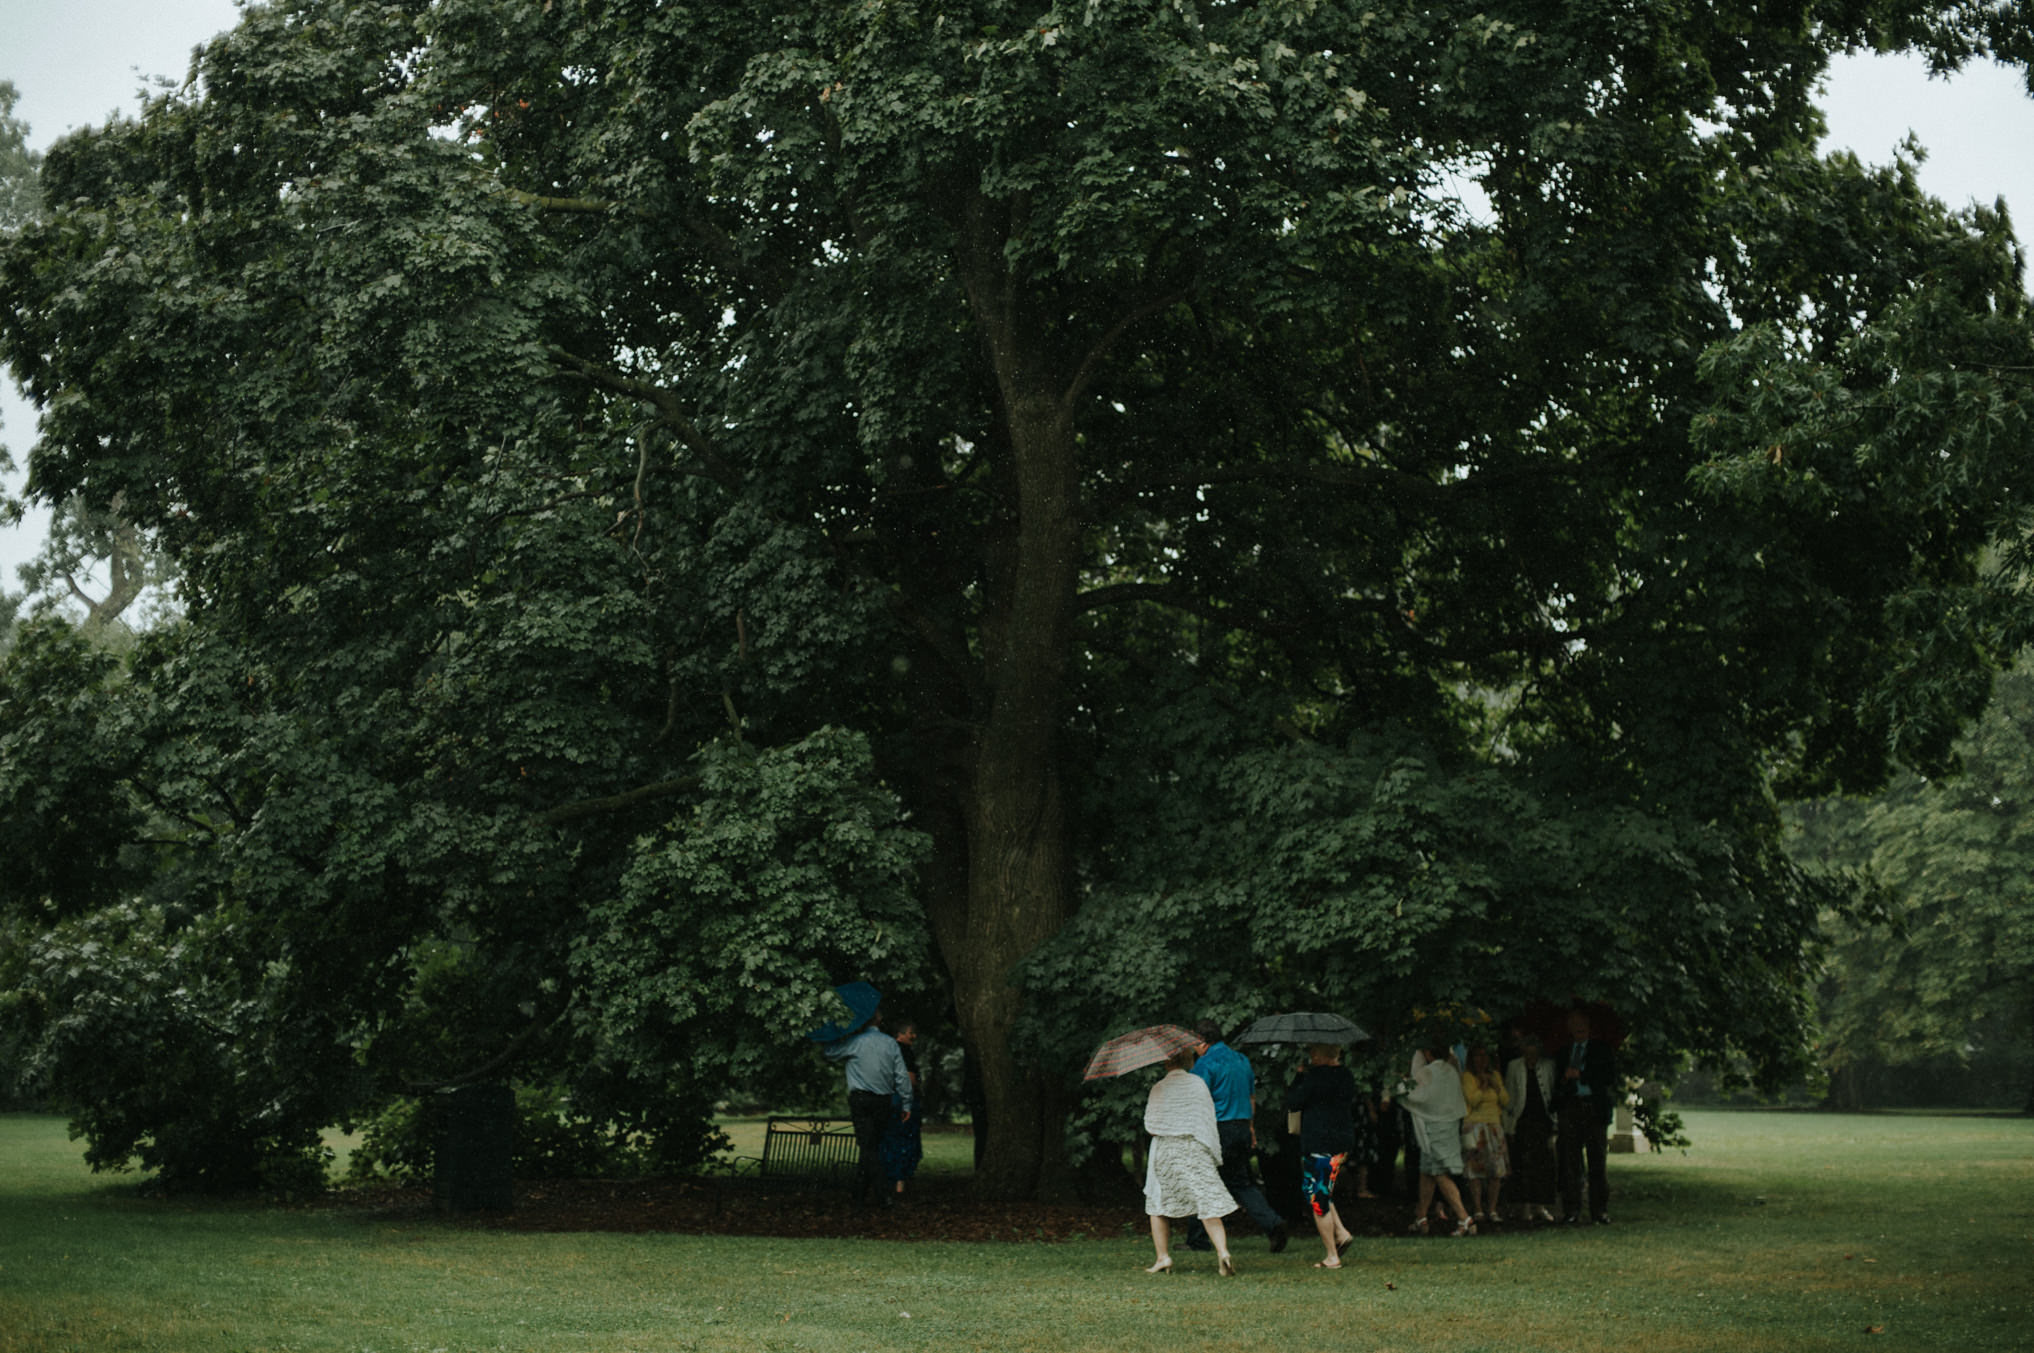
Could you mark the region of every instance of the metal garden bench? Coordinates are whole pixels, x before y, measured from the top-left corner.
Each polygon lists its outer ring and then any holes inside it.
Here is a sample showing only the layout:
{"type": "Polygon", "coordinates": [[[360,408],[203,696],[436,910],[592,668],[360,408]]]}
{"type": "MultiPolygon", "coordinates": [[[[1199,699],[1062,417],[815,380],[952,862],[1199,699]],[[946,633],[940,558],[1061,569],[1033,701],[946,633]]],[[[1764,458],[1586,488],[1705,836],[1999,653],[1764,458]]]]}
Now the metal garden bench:
{"type": "Polygon", "coordinates": [[[860,1156],[851,1124],[845,1120],[771,1117],[767,1120],[761,1161],[757,1172],[759,1178],[818,1187],[851,1185],[860,1156]]]}

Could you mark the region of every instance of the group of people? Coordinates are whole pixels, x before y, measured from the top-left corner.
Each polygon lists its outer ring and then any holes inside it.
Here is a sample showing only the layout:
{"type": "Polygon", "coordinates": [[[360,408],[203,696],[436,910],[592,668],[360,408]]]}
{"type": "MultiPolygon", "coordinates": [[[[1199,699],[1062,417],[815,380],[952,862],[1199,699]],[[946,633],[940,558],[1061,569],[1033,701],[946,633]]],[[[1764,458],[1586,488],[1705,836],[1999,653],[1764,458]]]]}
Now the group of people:
{"type": "Polygon", "coordinates": [[[1437,1035],[1412,1058],[1410,1087],[1403,1099],[1419,1164],[1418,1206],[1412,1229],[1424,1235],[1436,1220],[1462,1236],[1503,1220],[1501,1201],[1508,1183],[1514,1185],[1515,1216],[1528,1221],[1553,1222],[1557,1197],[1563,1222],[1582,1222],[1586,1197],[1588,1221],[1608,1225],[1607,1136],[1621,1089],[1611,1043],[1593,1036],[1587,1012],[1576,1010],[1567,1015],[1564,1041],[1550,1053],[1535,1035],[1520,1035],[1516,1054],[1499,1073],[1489,1046],[1470,1046],[1465,1061],[1437,1035]],[[1459,1175],[1468,1194],[1466,1203],[1454,1181],[1459,1175]]]}
{"type": "MultiPolygon", "coordinates": [[[[1417,1162],[1417,1212],[1410,1229],[1424,1235],[1436,1221],[1462,1236],[1499,1222],[1506,1185],[1515,1181],[1516,1217],[1551,1223],[1557,1195],[1566,1222],[1588,1221],[1608,1224],[1607,1136],[1620,1087],[1613,1046],[1593,1036],[1586,1011],[1567,1016],[1564,1041],[1552,1051],[1527,1034],[1500,1073],[1490,1047],[1469,1047],[1465,1058],[1437,1030],[1415,1054],[1400,1098],[1361,1094],[1337,1044],[1316,1044],[1283,1098],[1299,1157],[1300,1194],[1324,1250],[1315,1267],[1336,1270],[1354,1236],[1339,1215],[1334,1196],[1338,1178],[1354,1159],[1358,1197],[1369,1198],[1367,1170],[1376,1164],[1377,1115],[1402,1107],[1409,1120],[1408,1165],[1417,1162]]],[[[1156,1256],[1148,1272],[1172,1272],[1172,1219],[1188,1219],[1188,1247],[1213,1249],[1223,1276],[1237,1272],[1222,1219],[1241,1209],[1265,1231],[1274,1255],[1288,1244],[1287,1224],[1251,1177],[1250,1156],[1256,1145],[1254,1075],[1247,1058],[1223,1042],[1219,1027],[1206,1020],[1195,1027],[1196,1045],[1172,1057],[1148,1098],[1144,1126],[1150,1138],[1144,1193],[1156,1256]]]]}
{"type": "MultiPolygon", "coordinates": [[[[1250,1173],[1250,1156],[1256,1145],[1254,1074],[1248,1059],[1225,1043],[1218,1025],[1204,1020],[1195,1027],[1196,1044],[1171,1056],[1147,1100],[1144,1127],[1150,1137],[1144,1197],[1156,1254],[1148,1273],[1169,1273],[1175,1264],[1170,1253],[1171,1219],[1189,1219],[1189,1247],[1201,1248],[1201,1236],[1216,1254],[1219,1274],[1232,1277],[1237,1271],[1223,1219],[1240,1208],[1266,1232],[1272,1254],[1282,1252],[1289,1240],[1288,1223],[1268,1202],[1250,1173]]],[[[1302,1193],[1324,1251],[1315,1267],[1337,1269],[1353,1236],[1341,1219],[1333,1197],[1338,1174],[1355,1145],[1356,1084],[1335,1044],[1312,1046],[1309,1063],[1286,1090],[1284,1107],[1298,1122],[1302,1193]]]]}
{"type": "MultiPolygon", "coordinates": [[[[1499,1222],[1507,1190],[1523,1220],[1551,1222],[1557,1196],[1564,1220],[1608,1224],[1607,1136],[1620,1088],[1613,1046],[1593,1036],[1588,1013],[1578,1009],[1567,1016],[1565,1041],[1552,1050],[1525,1034],[1501,1073],[1487,1045],[1458,1051],[1437,1028],[1414,1056],[1397,1094],[1361,1092],[1337,1044],[1314,1044],[1284,1092],[1283,1105],[1298,1157],[1298,1192],[1323,1250],[1314,1267],[1336,1270],[1354,1237],[1335,1204],[1337,1182],[1353,1162],[1357,1198],[1371,1198],[1369,1171],[1390,1164],[1378,1151],[1380,1115],[1403,1111],[1409,1126],[1405,1155],[1418,1180],[1413,1231],[1426,1235],[1436,1222],[1462,1236],[1499,1222]]],[[[1147,1100],[1143,1129],[1150,1137],[1143,1194],[1156,1256],[1147,1272],[1171,1273],[1173,1220],[1186,1221],[1185,1247],[1213,1251],[1223,1277],[1237,1273],[1224,1219],[1241,1210],[1266,1234],[1273,1255],[1289,1245],[1289,1223],[1268,1201],[1250,1166],[1258,1146],[1255,1072],[1248,1058],[1225,1042],[1218,1024],[1204,1020],[1194,1027],[1194,1043],[1171,1056],[1147,1100]]],[[[889,1208],[903,1192],[920,1159],[916,1029],[907,1021],[888,1034],[876,1009],[853,1032],[826,1042],[825,1056],[843,1066],[858,1154],[855,1195],[858,1205],[889,1208]]]]}

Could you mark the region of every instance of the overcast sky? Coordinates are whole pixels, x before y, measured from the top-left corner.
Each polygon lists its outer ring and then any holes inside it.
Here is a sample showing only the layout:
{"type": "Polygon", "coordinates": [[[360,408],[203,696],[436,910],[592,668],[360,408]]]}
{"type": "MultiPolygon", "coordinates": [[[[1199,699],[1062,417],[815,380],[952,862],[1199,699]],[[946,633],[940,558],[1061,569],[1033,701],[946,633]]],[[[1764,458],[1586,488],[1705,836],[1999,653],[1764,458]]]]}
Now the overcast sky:
{"type": "MultiPolygon", "coordinates": [[[[1838,61],[1828,83],[1825,104],[1831,128],[1828,146],[1849,148],[1869,163],[1885,163],[1910,130],[1929,151],[1919,177],[1923,188],[1954,206],[2005,198],[2023,242],[2034,235],[2034,104],[2018,74],[1990,64],[1961,73],[1949,81],[1930,81],[1918,59],[1864,56],[1838,61]]],[[[21,94],[15,113],[31,126],[31,144],[41,149],[67,130],[103,122],[110,114],[134,110],[137,93],[151,77],[184,78],[192,48],[237,20],[232,0],[0,0],[0,79],[12,80],[21,94]]],[[[34,438],[34,415],[10,380],[0,381],[0,439],[20,466],[34,438]]],[[[15,587],[14,567],[34,554],[47,524],[38,512],[19,529],[0,528],[0,583],[15,587]]],[[[19,468],[8,487],[19,491],[19,468]]]]}

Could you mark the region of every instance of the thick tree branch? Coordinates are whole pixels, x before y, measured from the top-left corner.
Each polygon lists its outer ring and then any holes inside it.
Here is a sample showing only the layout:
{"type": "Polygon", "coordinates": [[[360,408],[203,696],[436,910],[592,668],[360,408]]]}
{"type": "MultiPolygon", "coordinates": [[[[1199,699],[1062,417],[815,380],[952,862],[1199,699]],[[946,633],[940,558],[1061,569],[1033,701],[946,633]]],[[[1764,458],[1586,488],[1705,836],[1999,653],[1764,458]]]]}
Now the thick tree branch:
{"type": "MultiPolygon", "coordinates": [[[[680,215],[674,219],[711,263],[746,281],[771,301],[780,300],[786,288],[779,280],[758,269],[743,258],[732,236],[712,222],[689,215],[680,215]]],[[[629,207],[612,200],[571,196],[548,196],[505,187],[504,193],[511,201],[543,211],[600,216],[626,216],[644,222],[664,222],[674,218],[639,207],[629,207]]]]}
{"type": "Polygon", "coordinates": [[[1156,489],[1184,489],[1248,483],[1342,489],[1375,489],[1399,494],[1428,503],[1438,502],[1451,491],[1444,484],[1382,465],[1288,461],[1263,461],[1221,466],[1191,465],[1155,470],[1122,481],[1110,497],[1111,502],[1156,489]]]}
{"type": "MultiPolygon", "coordinates": [[[[515,189],[504,189],[505,194],[511,201],[543,210],[571,213],[603,215],[614,214],[623,211],[622,205],[614,201],[577,197],[546,196],[515,189]]],[[[637,210],[629,213],[647,218],[649,213],[637,210]]]]}
{"type": "Polygon", "coordinates": [[[160,792],[148,782],[137,777],[129,777],[128,783],[140,792],[160,812],[166,816],[186,823],[204,834],[206,839],[215,838],[219,832],[219,825],[209,820],[194,816],[172,806],[160,792]]]}
{"type": "Polygon", "coordinates": [[[1190,293],[1183,289],[1161,295],[1135,307],[1118,319],[1086,353],[1061,398],[1060,405],[1063,416],[1070,416],[1076,404],[1092,382],[1108,352],[1134,324],[1186,299],[1190,293]]]}
{"type": "Polygon", "coordinates": [[[667,387],[624,374],[556,347],[547,350],[554,362],[598,387],[649,403],[657,412],[658,422],[674,431],[705,467],[707,476],[731,491],[738,491],[741,485],[740,473],[714,451],[709,437],[685,413],[679,396],[667,387]]]}
{"type": "Polygon", "coordinates": [[[409,1082],[408,1089],[414,1093],[428,1093],[457,1088],[484,1080],[511,1063],[537,1036],[546,1031],[564,1017],[564,1011],[552,1015],[538,1014],[495,1056],[473,1068],[445,1080],[428,1082],[409,1082]]]}
{"type": "Polygon", "coordinates": [[[624,810],[641,803],[681,794],[697,788],[701,782],[701,776],[694,774],[644,785],[618,794],[561,805],[536,815],[536,822],[546,826],[557,826],[584,818],[624,810]]]}
{"type": "Polygon", "coordinates": [[[1141,601],[1154,603],[1204,619],[1221,626],[1274,639],[1288,638],[1304,631],[1305,625],[1250,614],[1232,606],[1219,606],[1208,599],[1195,596],[1177,584],[1119,583],[1092,589],[1077,596],[1074,605],[1076,615],[1123,602],[1141,601]]]}

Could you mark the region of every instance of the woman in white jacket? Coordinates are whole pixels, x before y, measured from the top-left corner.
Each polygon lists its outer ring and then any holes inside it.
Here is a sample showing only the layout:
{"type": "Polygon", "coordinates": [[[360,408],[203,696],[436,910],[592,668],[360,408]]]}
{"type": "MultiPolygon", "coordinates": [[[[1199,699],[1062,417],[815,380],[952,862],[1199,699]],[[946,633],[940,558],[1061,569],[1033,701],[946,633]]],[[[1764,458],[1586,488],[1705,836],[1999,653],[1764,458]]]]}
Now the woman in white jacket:
{"type": "Polygon", "coordinates": [[[1145,1199],[1157,1258],[1147,1272],[1166,1273],[1173,1268],[1169,1250],[1170,1217],[1199,1217],[1216,1249],[1221,1276],[1233,1276],[1236,1272],[1221,1219],[1238,1207],[1219,1175],[1221,1149],[1212,1095],[1206,1083],[1190,1073],[1197,1053],[1187,1049],[1166,1062],[1167,1073],[1151,1088],[1143,1126],[1152,1137],[1145,1184],[1145,1199]]]}

